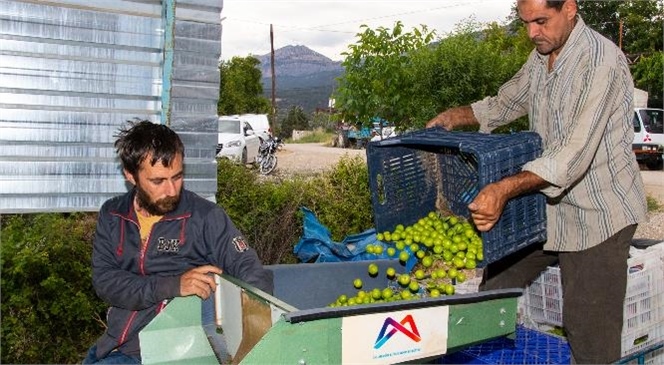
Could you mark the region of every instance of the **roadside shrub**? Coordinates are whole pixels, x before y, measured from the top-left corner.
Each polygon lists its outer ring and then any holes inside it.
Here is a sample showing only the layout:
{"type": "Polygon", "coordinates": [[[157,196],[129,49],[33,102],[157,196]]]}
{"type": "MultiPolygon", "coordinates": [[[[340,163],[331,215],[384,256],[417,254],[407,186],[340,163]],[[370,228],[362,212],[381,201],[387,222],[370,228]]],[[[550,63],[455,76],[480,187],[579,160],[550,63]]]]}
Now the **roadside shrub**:
{"type": "Polygon", "coordinates": [[[86,351],[104,330],[102,317],[106,307],[96,295],[92,287],[90,261],[92,249],[92,240],[96,223],[96,214],[81,213],[77,214],[54,214],[6,215],[2,217],[0,234],[2,251],[1,260],[2,314],[1,363],[76,363],[83,359],[86,351]]]}
{"type": "Polygon", "coordinates": [[[286,179],[263,179],[245,168],[224,160],[219,160],[218,169],[218,180],[217,203],[224,208],[238,228],[242,231],[251,245],[256,249],[264,264],[294,263],[298,260],[293,254],[293,248],[302,235],[302,215],[299,208],[304,206],[312,210],[323,224],[327,226],[335,240],[339,241],[347,235],[361,232],[373,226],[373,218],[368,187],[368,171],[365,162],[360,158],[343,157],[330,171],[307,177],[297,176],[286,179]]]}
{"type": "Polygon", "coordinates": [[[308,202],[308,208],[315,212],[319,220],[329,228],[334,240],[340,241],[347,235],[361,232],[374,226],[368,179],[368,169],[364,160],[358,156],[352,157],[345,156],[329,171],[313,178],[310,191],[311,196],[308,202]]]}
{"type": "Polygon", "coordinates": [[[250,244],[258,253],[264,264],[287,263],[296,263],[291,248],[286,247],[300,234],[302,228],[298,226],[299,217],[298,211],[306,184],[305,180],[297,179],[276,182],[262,181],[256,174],[245,167],[236,165],[229,161],[218,160],[218,187],[216,195],[217,204],[224,209],[238,228],[243,233],[250,244]]]}
{"type": "Polygon", "coordinates": [[[650,212],[657,212],[663,209],[664,209],[664,206],[661,205],[656,198],[653,197],[648,195],[646,198],[647,206],[647,211],[650,212]]]}

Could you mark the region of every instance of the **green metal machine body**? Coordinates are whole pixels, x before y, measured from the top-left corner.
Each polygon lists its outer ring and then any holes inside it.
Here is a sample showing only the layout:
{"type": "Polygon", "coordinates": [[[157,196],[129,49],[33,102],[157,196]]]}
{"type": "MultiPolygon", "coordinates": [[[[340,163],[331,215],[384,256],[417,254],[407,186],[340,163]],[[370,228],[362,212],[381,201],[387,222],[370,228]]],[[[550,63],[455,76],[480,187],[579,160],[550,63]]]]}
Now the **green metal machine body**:
{"type": "MultiPolygon", "coordinates": [[[[410,362],[432,359],[461,348],[493,338],[513,334],[516,327],[517,297],[522,294],[521,290],[504,290],[452,296],[343,307],[327,307],[340,295],[354,291],[352,284],[353,278],[362,278],[366,290],[388,286],[388,278],[370,277],[367,271],[368,262],[355,262],[267,266],[275,273],[275,295],[269,295],[234,278],[222,275],[219,281],[216,321],[205,323],[201,310],[201,300],[196,297],[176,298],[140,334],[143,363],[225,363],[264,364],[268,363],[329,364],[351,363],[374,364],[410,362]]],[[[399,266],[395,260],[379,260],[382,273],[389,266],[399,266]]]]}

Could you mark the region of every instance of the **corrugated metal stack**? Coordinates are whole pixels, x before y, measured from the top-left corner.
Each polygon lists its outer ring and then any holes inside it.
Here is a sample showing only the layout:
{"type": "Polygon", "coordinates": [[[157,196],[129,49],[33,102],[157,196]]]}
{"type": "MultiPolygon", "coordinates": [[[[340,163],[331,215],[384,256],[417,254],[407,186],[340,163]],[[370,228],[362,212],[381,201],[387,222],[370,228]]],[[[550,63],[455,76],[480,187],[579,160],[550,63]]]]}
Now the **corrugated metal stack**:
{"type": "Polygon", "coordinates": [[[216,191],[216,163],[214,157],[216,141],[216,109],[219,92],[219,70],[221,28],[219,17],[223,0],[179,0],[173,9],[175,0],[77,0],[42,2],[29,2],[0,0],[0,213],[71,211],[96,211],[106,199],[128,191],[112,144],[118,129],[128,120],[139,118],[167,124],[180,133],[186,148],[186,187],[212,200],[216,191]]]}

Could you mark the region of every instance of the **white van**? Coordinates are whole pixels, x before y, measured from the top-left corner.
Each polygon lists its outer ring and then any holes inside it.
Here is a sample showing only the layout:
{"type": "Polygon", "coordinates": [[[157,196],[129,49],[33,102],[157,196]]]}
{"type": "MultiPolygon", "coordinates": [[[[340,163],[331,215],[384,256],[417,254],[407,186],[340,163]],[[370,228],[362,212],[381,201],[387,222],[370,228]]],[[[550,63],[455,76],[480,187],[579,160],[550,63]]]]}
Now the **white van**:
{"type": "Polygon", "coordinates": [[[272,134],[271,128],[267,114],[239,114],[241,115],[226,116],[222,116],[219,118],[236,118],[246,122],[250,124],[255,133],[259,138],[261,143],[264,141],[269,139],[272,134]]]}
{"type": "Polygon", "coordinates": [[[644,163],[650,170],[660,170],[663,166],[664,144],[664,110],[652,108],[635,108],[635,112],[633,121],[634,131],[633,150],[639,163],[644,163]]]}

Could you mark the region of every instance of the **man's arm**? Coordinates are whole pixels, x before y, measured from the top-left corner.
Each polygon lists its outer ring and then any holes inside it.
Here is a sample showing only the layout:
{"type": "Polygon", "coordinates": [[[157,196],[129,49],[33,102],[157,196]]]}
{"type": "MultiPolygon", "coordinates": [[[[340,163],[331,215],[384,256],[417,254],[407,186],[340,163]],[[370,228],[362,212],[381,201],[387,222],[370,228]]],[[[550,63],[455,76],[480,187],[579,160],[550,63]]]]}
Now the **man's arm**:
{"type": "Polygon", "coordinates": [[[221,274],[222,270],[211,265],[205,265],[191,269],[181,275],[160,276],[156,275],[141,276],[123,269],[118,265],[115,251],[112,244],[105,220],[110,218],[108,214],[100,213],[95,235],[93,251],[93,284],[98,295],[105,301],[113,306],[130,310],[139,310],[147,308],[164,300],[179,296],[196,295],[206,300],[216,287],[214,280],[210,273],[221,274]]]}
{"type": "Polygon", "coordinates": [[[491,229],[499,219],[508,200],[523,194],[539,190],[547,187],[549,183],[534,173],[528,171],[524,171],[515,175],[507,177],[497,182],[485,186],[468,206],[473,221],[478,230],[483,231],[487,231],[491,229]]]}

